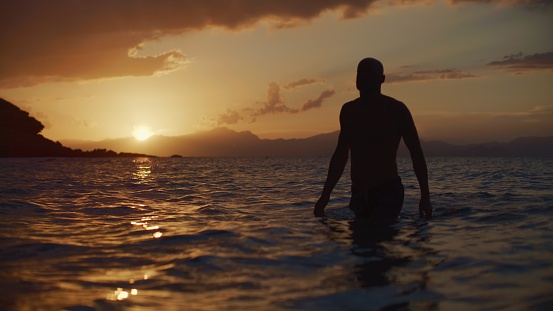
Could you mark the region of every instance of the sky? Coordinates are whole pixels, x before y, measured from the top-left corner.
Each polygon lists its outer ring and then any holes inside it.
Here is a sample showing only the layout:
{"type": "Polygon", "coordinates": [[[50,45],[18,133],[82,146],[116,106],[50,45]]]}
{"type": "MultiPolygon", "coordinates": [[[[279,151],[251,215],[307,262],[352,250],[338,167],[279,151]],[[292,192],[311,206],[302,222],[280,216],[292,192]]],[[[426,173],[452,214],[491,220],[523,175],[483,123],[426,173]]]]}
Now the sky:
{"type": "Polygon", "coordinates": [[[53,140],[99,140],[134,136],[143,140],[151,135],[179,136],[223,126],[238,131],[250,131],[261,138],[300,138],[339,130],[338,115],[342,105],[359,95],[354,85],[357,62],[366,57],[378,58],[384,65],[386,78],[382,92],[403,102],[410,108],[422,140],[441,140],[453,143],[505,142],[521,136],[553,136],[553,0],[329,0],[307,1],[285,0],[204,0],[200,1],[140,0],[51,0],[47,1],[1,0],[0,7],[0,96],[26,111],[45,125],[42,135],[53,140]]]}

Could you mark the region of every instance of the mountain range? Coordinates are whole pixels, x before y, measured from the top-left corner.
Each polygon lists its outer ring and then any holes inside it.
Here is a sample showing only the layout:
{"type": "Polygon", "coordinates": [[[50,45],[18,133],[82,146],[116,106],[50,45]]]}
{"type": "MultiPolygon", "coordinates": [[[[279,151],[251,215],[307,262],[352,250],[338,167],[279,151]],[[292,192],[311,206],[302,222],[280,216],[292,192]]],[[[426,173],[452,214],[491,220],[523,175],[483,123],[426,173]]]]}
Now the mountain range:
{"type": "MultiPolygon", "coordinates": [[[[70,140],[64,141],[65,145],[85,150],[100,148],[106,148],[118,151],[124,150],[130,152],[152,154],[159,156],[165,156],[178,155],[188,157],[200,157],[205,156],[220,157],[224,156],[237,157],[328,157],[332,155],[339,135],[338,131],[300,139],[262,139],[248,131],[238,132],[225,128],[217,128],[210,130],[182,136],[154,136],[145,141],[138,141],[133,138],[112,139],[94,142],[70,140]]],[[[444,157],[457,156],[480,157],[515,156],[526,156],[549,157],[553,156],[553,136],[545,137],[521,137],[506,143],[493,142],[480,144],[456,145],[440,141],[421,141],[426,156],[433,157],[444,157]]],[[[402,143],[398,152],[398,156],[409,156],[408,150],[402,143]]]]}
{"type": "MultiPolygon", "coordinates": [[[[118,156],[139,156],[152,155],[157,156],[216,157],[328,157],[332,155],[339,135],[338,131],[300,139],[261,139],[249,131],[237,132],[224,127],[182,136],[154,136],[144,141],[139,141],[131,137],[98,141],[66,140],[61,143],[44,138],[40,133],[44,127],[40,122],[16,106],[0,98],[0,156],[7,157],[33,156],[50,157],[95,157],[118,156]]],[[[426,157],[474,156],[526,156],[553,157],[553,136],[546,137],[521,137],[507,143],[494,143],[462,145],[455,145],[440,141],[421,141],[426,157]]],[[[409,156],[407,148],[402,143],[397,156],[409,156]]]]}

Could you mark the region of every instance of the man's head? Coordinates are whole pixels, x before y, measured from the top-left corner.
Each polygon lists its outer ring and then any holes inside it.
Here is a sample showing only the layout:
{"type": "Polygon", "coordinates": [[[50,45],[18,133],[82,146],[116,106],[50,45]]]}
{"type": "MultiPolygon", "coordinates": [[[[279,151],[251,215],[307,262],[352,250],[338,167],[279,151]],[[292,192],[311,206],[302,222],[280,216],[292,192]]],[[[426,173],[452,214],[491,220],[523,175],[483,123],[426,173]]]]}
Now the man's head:
{"type": "Polygon", "coordinates": [[[373,58],[365,58],[358,63],[357,71],[356,86],[359,91],[380,91],[381,84],[383,83],[385,79],[383,66],[381,62],[373,58]]]}

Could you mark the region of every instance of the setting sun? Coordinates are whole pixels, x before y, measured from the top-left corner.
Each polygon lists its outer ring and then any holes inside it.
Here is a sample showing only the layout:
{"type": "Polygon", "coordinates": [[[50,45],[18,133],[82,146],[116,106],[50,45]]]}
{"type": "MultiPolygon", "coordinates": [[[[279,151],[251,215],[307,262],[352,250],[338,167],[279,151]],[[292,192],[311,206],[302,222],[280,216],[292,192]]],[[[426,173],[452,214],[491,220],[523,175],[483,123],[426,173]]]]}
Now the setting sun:
{"type": "Polygon", "coordinates": [[[133,134],[136,140],[143,141],[147,139],[152,136],[152,133],[148,128],[144,127],[139,127],[134,130],[133,134]]]}

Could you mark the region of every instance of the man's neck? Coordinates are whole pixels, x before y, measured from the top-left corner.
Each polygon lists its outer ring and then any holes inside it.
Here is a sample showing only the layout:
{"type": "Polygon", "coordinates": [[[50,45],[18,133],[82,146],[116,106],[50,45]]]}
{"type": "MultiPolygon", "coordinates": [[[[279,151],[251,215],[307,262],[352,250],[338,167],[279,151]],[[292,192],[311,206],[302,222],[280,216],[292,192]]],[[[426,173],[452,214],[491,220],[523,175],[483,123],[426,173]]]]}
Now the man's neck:
{"type": "Polygon", "coordinates": [[[368,90],[360,91],[360,98],[362,99],[366,99],[371,100],[379,97],[382,95],[380,89],[376,90],[368,90]]]}

